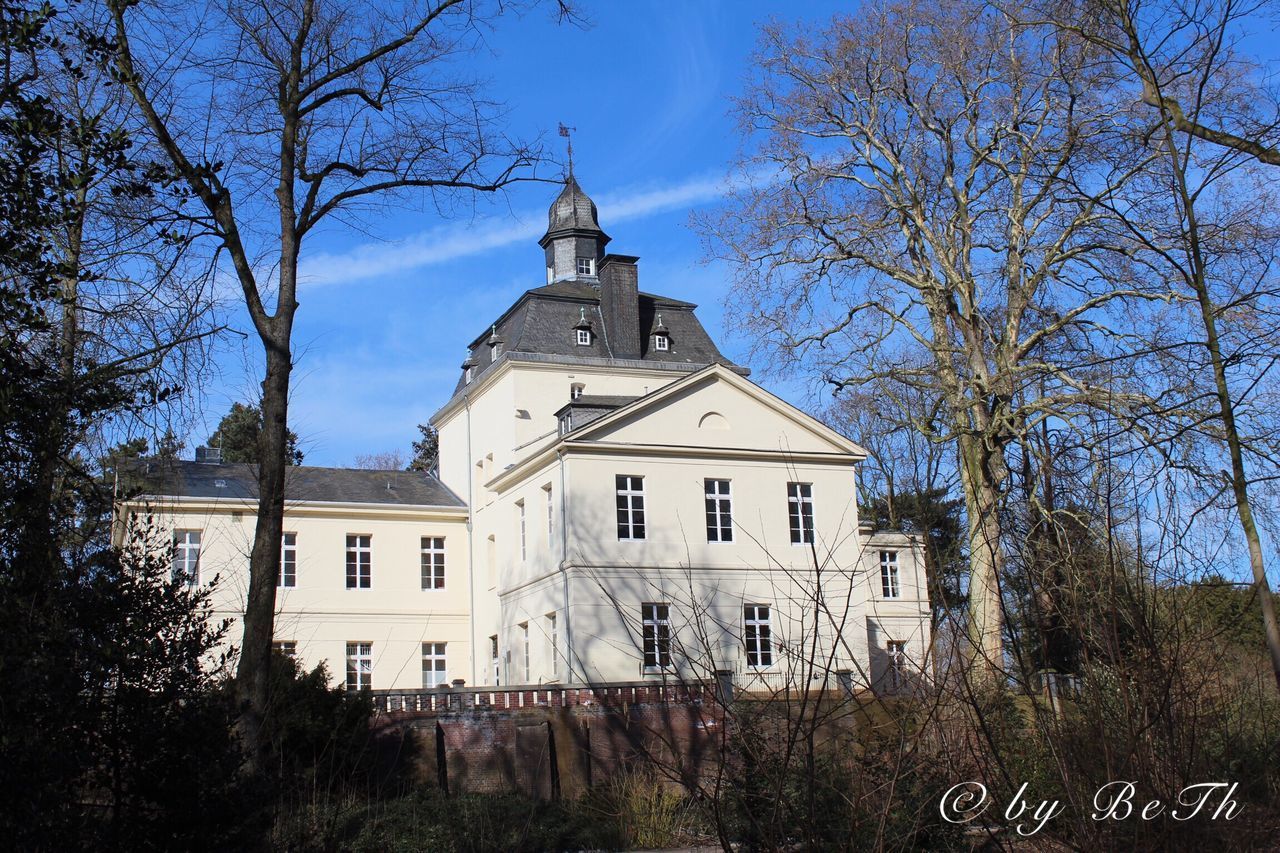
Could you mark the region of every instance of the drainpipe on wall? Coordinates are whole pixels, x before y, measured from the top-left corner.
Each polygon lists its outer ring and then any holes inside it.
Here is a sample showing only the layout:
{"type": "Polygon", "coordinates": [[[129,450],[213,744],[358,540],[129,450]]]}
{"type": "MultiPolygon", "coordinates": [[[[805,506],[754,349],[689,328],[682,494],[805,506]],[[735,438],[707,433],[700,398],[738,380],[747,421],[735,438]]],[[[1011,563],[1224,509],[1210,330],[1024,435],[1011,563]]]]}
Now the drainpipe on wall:
{"type": "Polygon", "coordinates": [[[471,638],[470,653],[471,684],[478,685],[477,654],[478,643],[475,632],[477,628],[475,581],[474,512],[474,473],[472,461],[472,431],[470,414],[469,395],[465,395],[464,400],[466,420],[467,442],[466,470],[468,475],[467,498],[468,513],[467,518],[469,585],[470,610],[469,621],[471,638]]]}
{"type": "Polygon", "coordinates": [[[566,683],[571,684],[575,683],[574,658],[575,654],[573,642],[571,599],[567,572],[568,566],[567,550],[568,532],[568,505],[567,482],[563,449],[558,449],[557,453],[560,477],[562,547],[560,565],[562,580],[562,590],[564,606],[564,615],[567,672],[566,683]]]}

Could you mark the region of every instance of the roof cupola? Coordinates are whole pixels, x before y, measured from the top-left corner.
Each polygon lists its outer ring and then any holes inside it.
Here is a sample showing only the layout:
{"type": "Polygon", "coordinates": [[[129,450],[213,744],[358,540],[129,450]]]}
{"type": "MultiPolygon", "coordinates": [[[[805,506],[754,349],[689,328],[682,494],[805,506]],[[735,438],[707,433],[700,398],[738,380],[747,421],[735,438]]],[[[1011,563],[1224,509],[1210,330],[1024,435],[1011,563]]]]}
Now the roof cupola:
{"type": "Polygon", "coordinates": [[[597,280],[597,263],[610,239],[599,226],[596,204],[583,192],[571,170],[565,181],[564,188],[549,208],[547,231],[538,243],[546,250],[547,283],[574,279],[597,280]]]}

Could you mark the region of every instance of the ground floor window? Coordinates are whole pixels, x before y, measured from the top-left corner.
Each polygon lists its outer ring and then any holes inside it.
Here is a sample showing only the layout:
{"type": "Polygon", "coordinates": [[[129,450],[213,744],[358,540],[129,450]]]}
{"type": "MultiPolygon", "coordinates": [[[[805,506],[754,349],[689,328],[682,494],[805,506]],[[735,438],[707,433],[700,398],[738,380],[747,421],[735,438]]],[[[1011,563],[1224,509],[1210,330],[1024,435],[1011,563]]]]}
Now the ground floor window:
{"type": "Polygon", "coordinates": [[[422,666],[423,688],[429,688],[447,684],[446,661],[446,643],[440,642],[423,642],[422,647],[422,666]]]}
{"type": "Polygon", "coordinates": [[[274,651],[291,658],[296,657],[297,647],[296,641],[273,641],[272,646],[274,651]]]}
{"type": "Polygon", "coordinates": [[[888,668],[888,682],[891,690],[899,690],[906,686],[907,666],[906,642],[889,640],[887,644],[888,668]]]}
{"type": "Polygon", "coordinates": [[[757,668],[769,667],[773,665],[770,607],[765,605],[745,605],[744,610],[744,640],[748,667],[757,668]]]}
{"type": "Polygon", "coordinates": [[[644,603],[641,607],[643,665],[646,670],[654,670],[668,667],[671,663],[669,605],[665,603],[644,603]]]}
{"type": "Polygon", "coordinates": [[[372,643],[362,642],[346,643],[346,689],[354,691],[372,688],[372,670],[373,666],[372,643]]]}

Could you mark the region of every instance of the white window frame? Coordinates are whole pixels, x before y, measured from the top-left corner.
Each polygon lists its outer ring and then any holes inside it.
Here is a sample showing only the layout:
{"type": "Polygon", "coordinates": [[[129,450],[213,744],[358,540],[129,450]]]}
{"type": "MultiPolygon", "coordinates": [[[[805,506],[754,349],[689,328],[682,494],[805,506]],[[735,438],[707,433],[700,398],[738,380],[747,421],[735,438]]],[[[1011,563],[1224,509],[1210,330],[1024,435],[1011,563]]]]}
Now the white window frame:
{"type": "Polygon", "coordinates": [[[422,642],[422,654],[423,688],[431,688],[448,684],[447,667],[446,642],[422,642]]]}
{"type": "Polygon", "coordinates": [[[559,660],[560,656],[557,613],[553,612],[545,614],[546,631],[551,675],[553,679],[558,679],[560,674],[559,660]]]}
{"type": "Polygon", "coordinates": [[[704,495],[707,539],[708,543],[733,543],[732,502],[731,481],[727,479],[704,478],[704,495]]]}
{"type": "Polygon", "coordinates": [[[292,640],[272,640],[272,650],[290,658],[296,658],[297,654],[297,642],[292,640]]]}
{"type": "Polygon", "coordinates": [[[530,683],[531,675],[531,648],[530,627],[527,621],[518,625],[521,631],[522,645],[522,683],[526,684],[530,683]]]}
{"type": "Polygon", "coordinates": [[[790,540],[793,545],[809,545],[814,543],[814,522],[812,488],[812,483],[796,482],[788,482],[788,517],[790,540]]]}
{"type": "Polygon", "coordinates": [[[744,605],[743,628],[743,636],[747,667],[754,670],[772,668],[774,661],[771,622],[772,609],[770,605],[756,604],[744,605]]]}
{"type": "Polygon", "coordinates": [[[490,643],[491,661],[493,681],[493,686],[500,686],[501,682],[500,671],[500,659],[498,635],[491,635],[489,639],[490,643]]]}
{"type": "Polygon", "coordinates": [[[545,494],[545,503],[547,522],[546,529],[548,549],[552,545],[554,538],[554,510],[553,489],[550,483],[542,487],[545,494]]]}
{"type": "Polygon", "coordinates": [[[464,384],[468,384],[472,382],[474,377],[474,367],[469,366],[464,369],[464,384]]]}
{"type": "Polygon", "coordinates": [[[671,655],[670,651],[671,639],[670,605],[665,602],[647,602],[641,604],[641,612],[642,668],[644,672],[658,672],[671,668],[671,655]]]}
{"type": "Polygon", "coordinates": [[[372,642],[356,641],[346,643],[346,689],[353,692],[363,689],[372,689],[373,656],[372,647],[372,642]]]}
{"type": "Polygon", "coordinates": [[[282,533],[281,550],[281,560],[277,587],[282,588],[295,588],[297,583],[297,532],[286,532],[282,533]]]}
{"type": "Polygon", "coordinates": [[[620,474],[615,476],[618,541],[642,541],[646,539],[647,530],[644,495],[644,477],[640,475],[628,475],[620,474]]]}
{"type": "Polygon", "coordinates": [[[591,331],[588,329],[576,329],[576,344],[579,346],[589,346],[591,343],[591,331]]]}
{"type": "Polygon", "coordinates": [[[571,390],[570,397],[571,401],[577,400],[581,398],[585,390],[585,385],[582,383],[573,383],[571,386],[571,390]]]}
{"type": "Polygon", "coordinates": [[[587,257],[577,257],[575,267],[577,275],[591,276],[595,275],[595,263],[594,259],[587,257]]]}
{"type": "Polygon", "coordinates": [[[884,550],[879,552],[881,573],[882,597],[888,599],[901,598],[901,590],[897,551],[884,550]]]}
{"type": "Polygon", "coordinates": [[[446,572],[445,537],[422,536],[420,540],[421,550],[421,585],[423,590],[442,590],[446,588],[446,572]]]}
{"type": "Polygon", "coordinates": [[[665,334],[655,334],[655,350],[664,352],[669,350],[669,337],[665,334]]]}
{"type": "Polygon", "coordinates": [[[371,589],[371,534],[346,534],[346,589],[371,589]]]}
{"type": "Polygon", "coordinates": [[[890,690],[897,691],[903,689],[907,682],[907,665],[909,659],[907,655],[907,642],[897,640],[887,640],[886,645],[886,651],[888,662],[887,672],[890,690]]]}
{"type": "Polygon", "coordinates": [[[197,586],[200,581],[200,569],[199,565],[202,546],[202,529],[179,529],[174,531],[174,549],[171,570],[172,579],[176,581],[184,580],[188,586],[197,586]]]}
{"type": "Polygon", "coordinates": [[[516,504],[518,516],[520,558],[522,563],[527,562],[527,515],[526,506],[524,500],[518,500],[516,504]]]}

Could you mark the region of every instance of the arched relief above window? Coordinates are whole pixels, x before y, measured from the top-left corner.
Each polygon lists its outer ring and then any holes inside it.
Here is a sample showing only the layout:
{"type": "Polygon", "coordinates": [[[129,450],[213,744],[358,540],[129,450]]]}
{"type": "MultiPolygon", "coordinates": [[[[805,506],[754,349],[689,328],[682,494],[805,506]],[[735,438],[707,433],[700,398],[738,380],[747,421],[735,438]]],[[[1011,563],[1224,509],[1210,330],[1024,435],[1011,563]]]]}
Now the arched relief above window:
{"type": "Polygon", "coordinates": [[[699,419],[698,429],[726,431],[730,429],[729,423],[725,417],[719,413],[712,411],[705,414],[699,419]]]}

